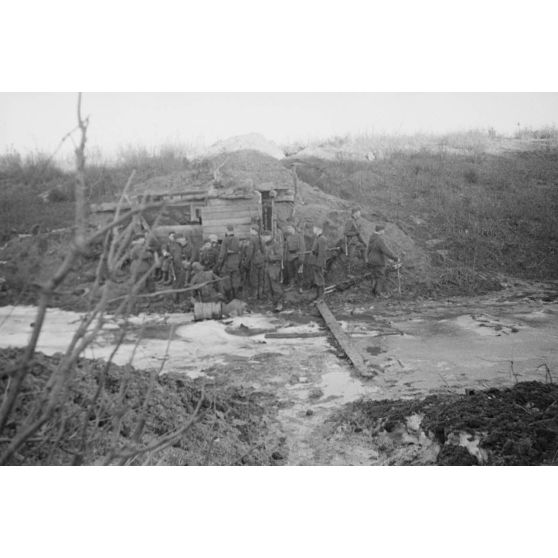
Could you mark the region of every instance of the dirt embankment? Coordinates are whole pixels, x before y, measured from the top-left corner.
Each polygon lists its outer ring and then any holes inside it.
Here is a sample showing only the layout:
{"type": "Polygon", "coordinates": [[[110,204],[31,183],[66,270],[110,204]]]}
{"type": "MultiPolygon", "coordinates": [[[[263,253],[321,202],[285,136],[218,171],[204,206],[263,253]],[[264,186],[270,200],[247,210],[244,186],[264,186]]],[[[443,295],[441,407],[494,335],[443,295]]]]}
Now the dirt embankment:
{"type": "MultiPolygon", "coordinates": [[[[49,421],[15,454],[10,463],[16,465],[54,465],[119,463],[119,454],[134,450],[141,450],[129,464],[201,465],[261,465],[276,464],[281,459],[277,440],[269,434],[270,421],[266,409],[271,396],[248,389],[233,387],[202,389],[201,384],[182,375],[162,375],[154,378],[149,372],[112,364],[107,369],[103,360],[80,359],[67,396],[49,421]],[[144,451],[181,428],[193,417],[200,398],[202,402],[194,425],[164,450],[144,451]],[[144,423],[144,427],[138,436],[138,426],[144,423]]],[[[36,395],[45,392],[45,386],[59,362],[61,355],[47,356],[37,352],[14,411],[0,441],[0,453],[40,399],[36,395]]],[[[7,380],[3,373],[9,371],[23,354],[21,349],[0,349],[0,392],[4,391],[7,380]]]]}
{"type": "MultiPolygon", "coordinates": [[[[32,286],[51,277],[66,256],[71,240],[71,229],[58,232],[41,232],[36,236],[15,237],[0,248],[0,276],[5,278],[5,290],[0,295],[0,304],[17,303],[35,303],[37,290],[32,286]]],[[[220,174],[223,187],[254,188],[259,184],[271,182],[281,188],[292,188],[294,178],[291,170],[273,157],[254,151],[241,151],[230,154],[222,154],[208,161],[221,161],[220,174]]],[[[350,218],[351,203],[298,180],[294,220],[301,229],[312,224],[326,224],[325,233],[331,246],[335,246],[342,239],[345,222],[350,218]]],[[[402,255],[404,262],[402,279],[405,292],[418,289],[427,290],[430,284],[431,265],[428,251],[418,247],[412,237],[408,235],[394,222],[386,222],[386,241],[395,252],[402,255]]],[[[80,258],[61,289],[64,293],[57,296],[53,304],[65,308],[81,309],[86,307],[85,295],[95,276],[96,261],[99,251],[92,250],[90,255],[80,258]]],[[[331,272],[328,281],[332,283],[346,278],[349,263],[341,258],[338,264],[331,272]]],[[[213,181],[209,162],[207,168],[201,165],[197,182],[204,183],[213,181]]],[[[363,226],[366,239],[371,235],[378,220],[363,219],[363,226]]],[[[158,177],[157,188],[171,187],[173,175],[158,177]]],[[[356,275],[366,270],[353,266],[351,272],[356,275]]],[[[150,308],[166,308],[157,301],[150,304],[150,308]]],[[[120,279],[124,282],[126,278],[124,272],[120,279]]],[[[311,234],[311,226],[305,230],[311,234]]]]}
{"type": "Polygon", "coordinates": [[[284,164],[295,165],[299,179],[314,188],[362,208],[363,216],[371,222],[380,221],[392,223],[414,241],[415,251],[427,253],[432,264],[428,274],[433,286],[433,294],[472,294],[481,289],[497,286],[492,279],[497,272],[522,278],[540,280],[554,278],[558,272],[558,222],[555,217],[558,210],[558,147],[551,147],[495,154],[476,149],[462,153],[426,150],[411,152],[395,151],[385,158],[367,161],[334,161],[311,157],[287,159],[284,164]]]}
{"type": "MultiPolygon", "coordinates": [[[[69,228],[56,231],[44,232],[34,235],[15,237],[0,247],[0,276],[3,280],[0,290],[0,305],[17,304],[36,304],[38,300],[39,286],[43,283],[52,278],[63,262],[70,248],[72,240],[72,232],[69,228]]],[[[95,278],[101,249],[100,244],[91,248],[87,254],[78,257],[62,285],[54,294],[52,305],[65,309],[84,310],[90,305],[87,296],[95,278]]],[[[124,284],[129,277],[129,272],[122,272],[116,282],[123,282],[122,288],[116,286],[115,297],[127,291],[124,284]]]]}
{"type": "Polygon", "coordinates": [[[433,395],[421,400],[390,400],[378,401],[362,400],[349,404],[332,419],[330,438],[338,437],[367,446],[376,453],[381,464],[416,465],[527,465],[556,464],[558,459],[558,386],[552,383],[524,382],[507,389],[470,390],[466,395],[433,395]]]}
{"type": "MultiPolygon", "coordinates": [[[[294,220],[300,226],[310,223],[328,224],[326,234],[332,247],[342,238],[343,226],[355,204],[362,208],[366,236],[370,235],[376,223],[386,224],[386,243],[402,257],[401,284],[403,295],[435,297],[451,295],[470,295],[501,288],[499,274],[538,280],[553,278],[558,272],[558,230],[555,216],[558,211],[558,178],[557,153],[555,149],[514,152],[496,155],[474,149],[460,154],[444,151],[392,152],[389,157],[358,161],[334,161],[296,156],[281,160],[253,150],[227,152],[193,163],[184,171],[158,172],[153,179],[161,189],[191,185],[201,186],[215,183],[218,168],[220,188],[256,188],[258,184],[273,183],[282,188],[296,188],[294,220]]],[[[0,276],[4,278],[9,292],[0,293],[0,303],[34,302],[28,291],[25,299],[17,298],[23,288],[51,273],[61,261],[68,248],[69,234],[42,231],[37,237],[14,238],[0,249],[0,276]]],[[[86,291],[94,270],[94,263],[84,258],[65,284],[66,294],[55,301],[58,306],[80,308],[82,301],[78,293],[86,291]]],[[[330,284],[348,271],[347,262],[343,262],[329,278],[330,284]]],[[[112,169],[101,176],[104,182],[122,169],[112,169]]],[[[46,204],[45,208],[53,209],[57,204],[46,204]]],[[[351,268],[353,275],[363,270],[351,268]]]]}

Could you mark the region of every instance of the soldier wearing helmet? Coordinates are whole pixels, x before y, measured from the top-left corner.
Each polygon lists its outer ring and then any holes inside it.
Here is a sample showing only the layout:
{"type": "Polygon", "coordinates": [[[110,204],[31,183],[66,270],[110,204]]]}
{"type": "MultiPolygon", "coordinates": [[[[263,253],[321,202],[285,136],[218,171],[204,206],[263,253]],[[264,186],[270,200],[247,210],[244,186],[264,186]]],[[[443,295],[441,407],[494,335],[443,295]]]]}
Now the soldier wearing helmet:
{"type": "Polygon", "coordinates": [[[344,230],[345,244],[345,253],[349,258],[349,263],[355,263],[362,259],[366,262],[366,252],[367,244],[364,238],[363,224],[361,218],[361,213],[360,208],[354,207],[351,212],[351,218],[346,222],[344,230]]]}

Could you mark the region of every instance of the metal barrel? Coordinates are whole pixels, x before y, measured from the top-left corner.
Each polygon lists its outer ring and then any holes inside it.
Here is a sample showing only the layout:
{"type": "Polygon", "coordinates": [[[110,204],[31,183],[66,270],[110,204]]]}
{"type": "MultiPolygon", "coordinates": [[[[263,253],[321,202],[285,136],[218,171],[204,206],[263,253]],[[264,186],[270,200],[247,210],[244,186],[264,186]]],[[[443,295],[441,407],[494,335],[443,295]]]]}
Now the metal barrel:
{"type": "Polygon", "coordinates": [[[194,305],[194,320],[198,321],[210,319],[222,319],[222,302],[195,302],[194,305]]]}

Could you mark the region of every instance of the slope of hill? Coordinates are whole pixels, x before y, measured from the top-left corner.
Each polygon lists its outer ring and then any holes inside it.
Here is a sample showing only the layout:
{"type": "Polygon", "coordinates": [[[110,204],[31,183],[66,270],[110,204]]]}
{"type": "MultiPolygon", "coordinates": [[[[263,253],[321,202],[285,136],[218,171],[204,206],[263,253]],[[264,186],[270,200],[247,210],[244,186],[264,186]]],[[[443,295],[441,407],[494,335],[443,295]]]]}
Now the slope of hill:
{"type": "MultiPolygon", "coordinates": [[[[301,226],[311,222],[328,223],[329,243],[334,244],[341,237],[343,225],[353,204],[361,206],[368,234],[378,221],[387,225],[387,239],[392,248],[404,255],[403,279],[406,290],[423,294],[466,294],[497,287],[501,274],[530,279],[552,279],[558,275],[558,148],[540,141],[522,142],[522,151],[499,150],[489,144],[480,146],[472,139],[459,152],[436,148],[411,151],[394,151],[376,160],[336,160],[291,156],[281,160],[260,151],[244,150],[222,153],[194,162],[173,160],[162,164],[152,161],[139,169],[135,182],[163,189],[213,185],[255,188],[264,182],[293,186],[295,167],[297,178],[297,201],[294,219],[301,226]]],[[[73,226],[72,200],[57,199],[45,204],[38,194],[55,185],[72,186],[72,174],[51,171],[44,183],[20,174],[2,174],[2,233],[5,241],[16,233],[29,233],[34,224],[40,224],[43,232],[73,226]]],[[[32,239],[14,239],[0,253],[1,273],[17,286],[41,276],[58,257],[57,246],[62,250],[64,243],[54,236],[47,250],[35,249],[32,239]]],[[[131,170],[124,165],[112,168],[89,168],[88,180],[91,200],[115,199],[131,170]]]]}
{"type": "Polygon", "coordinates": [[[484,153],[461,155],[439,152],[395,153],[383,159],[372,161],[328,161],[316,158],[291,160],[301,180],[325,192],[362,207],[363,215],[371,221],[380,220],[395,223],[433,256],[433,262],[439,264],[440,280],[476,289],[478,274],[501,272],[526,278],[540,279],[557,277],[558,271],[558,149],[542,149],[494,155],[484,153]]]}

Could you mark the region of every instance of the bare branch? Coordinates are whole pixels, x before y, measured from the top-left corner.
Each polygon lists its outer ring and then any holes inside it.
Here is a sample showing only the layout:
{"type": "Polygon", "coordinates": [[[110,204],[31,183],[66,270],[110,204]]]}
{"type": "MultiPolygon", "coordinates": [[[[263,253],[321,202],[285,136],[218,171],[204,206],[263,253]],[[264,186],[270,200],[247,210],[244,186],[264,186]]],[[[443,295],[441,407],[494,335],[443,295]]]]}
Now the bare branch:
{"type": "Polygon", "coordinates": [[[121,453],[117,455],[109,455],[105,461],[106,466],[115,458],[123,458],[127,460],[136,457],[140,455],[158,450],[162,450],[171,445],[182,435],[188,431],[190,427],[200,419],[199,412],[205,397],[203,388],[199,400],[195,409],[188,421],[184,425],[150,445],[144,448],[121,453]]]}
{"type": "MultiPolygon", "coordinates": [[[[135,298],[152,298],[165,295],[172,294],[182,293],[200,289],[208,285],[226,280],[226,278],[219,278],[214,280],[213,280],[192,286],[180,289],[171,289],[155,292],[154,293],[138,294],[135,298]]],[[[114,298],[109,301],[109,304],[116,301],[121,300],[127,297],[128,295],[118,297],[114,298]]]]}
{"type": "Polygon", "coordinates": [[[88,121],[82,118],[81,110],[82,94],[78,93],[77,112],[78,125],[81,133],[80,142],[75,151],[76,159],[76,174],[75,197],[75,243],[80,251],[84,251],[86,247],[87,209],[87,205],[85,193],[86,189],[85,178],[85,147],[87,139],[87,131],[88,121]]]}

